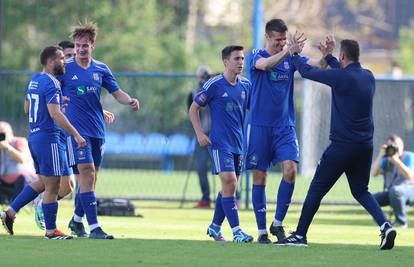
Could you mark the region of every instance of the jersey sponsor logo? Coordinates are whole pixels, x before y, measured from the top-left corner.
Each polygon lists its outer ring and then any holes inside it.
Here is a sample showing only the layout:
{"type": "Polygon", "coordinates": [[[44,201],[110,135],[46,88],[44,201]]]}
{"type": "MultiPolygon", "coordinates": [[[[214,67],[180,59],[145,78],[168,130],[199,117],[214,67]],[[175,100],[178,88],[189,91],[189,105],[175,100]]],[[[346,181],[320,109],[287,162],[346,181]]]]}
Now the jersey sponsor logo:
{"type": "Polygon", "coordinates": [[[238,111],[242,109],[240,105],[236,103],[231,102],[227,102],[226,105],[226,111],[229,112],[238,111]]]}
{"type": "Polygon", "coordinates": [[[31,90],[36,90],[38,87],[38,82],[32,81],[31,80],[28,86],[28,89],[31,90]]]}
{"type": "Polygon", "coordinates": [[[81,96],[85,94],[86,94],[86,90],[85,86],[78,86],[76,89],[76,94],[77,96],[81,96]]]}
{"type": "Polygon", "coordinates": [[[99,74],[97,73],[93,73],[93,78],[95,81],[99,81],[99,74]]]}
{"type": "Polygon", "coordinates": [[[98,91],[98,88],[93,86],[78,86],[76,89],[76,95],[79,96],[85,95],[87,93],[94,93],[98,91]]]}
{"type": "Polygon", "coordinates": [[[77,75],[75,75],[70,79],[73,80],[78,80],[78,79],[77,75]]]}
{"type": "Polygon", "coordinates": [[[270,75],[269,79],[273,81],[281,81],[288,80],[289,78],[289,74],[275,72],[271,72],[270,75]]]}
{"type": "Polygon", "coordinates": [[[31,128],[30,133],[34,133],[40,131],[40,129],[41,128],[37,127],[32,129],[31,128]]]}
{"type": "Polygon", "coordinates": [[[287,71],[290,67],[289,64],[287,61],[284,61],[284,67],[287,71]]]}

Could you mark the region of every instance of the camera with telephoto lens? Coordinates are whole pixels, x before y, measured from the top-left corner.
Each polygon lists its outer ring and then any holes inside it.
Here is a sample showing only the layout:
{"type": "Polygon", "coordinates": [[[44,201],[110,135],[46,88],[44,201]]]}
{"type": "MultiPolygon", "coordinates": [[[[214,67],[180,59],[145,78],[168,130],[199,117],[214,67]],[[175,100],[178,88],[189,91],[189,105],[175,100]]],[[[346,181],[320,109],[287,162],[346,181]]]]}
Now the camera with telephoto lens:
{"type": "Polygon", "coordinates": [[[387,147],[385,149],[385,154],[387,157],[391,157],[398,152],[398,147],[394,145],[387,145],[387,147]]]}
{"type": "Polygon", "coordinates": [[[0,141],[4,141],[6,138],[6,137],[5,133],[1,132],[0,133],[0,141]]]}

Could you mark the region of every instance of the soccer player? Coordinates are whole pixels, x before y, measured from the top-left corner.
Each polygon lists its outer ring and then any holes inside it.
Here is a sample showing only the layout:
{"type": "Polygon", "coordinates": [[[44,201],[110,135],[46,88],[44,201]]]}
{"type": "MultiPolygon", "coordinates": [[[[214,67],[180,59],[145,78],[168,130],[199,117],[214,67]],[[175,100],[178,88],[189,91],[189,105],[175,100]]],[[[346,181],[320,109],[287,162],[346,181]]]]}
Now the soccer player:
{"type": "MultiPolygon", "coordinates": [[[[299,150],[295,127],[295,115],[293,95],[294,73],[296,69],[293,63],[286,44],[287,27],[284,21],[280,19],[271,19],[265,26],[266,46],[262,49],[253,49],[250,55],[250,76],[252,84],[252,91],[250,97],[250,112],[248,116],[248,121],[246,137],[247,142],[246,163],[246,169],[252,170],[253,177],[252,202],[258,229],[258,243],[271,244],[266,227],[266,198],[265,189],[267,177],[267,171],[271,164],[281,163],[283,175],[279,187],[277,195],[277,206],[274,219],[269,230],[280,241],[286,237],[283,226],[283,222],[290,204],[293,192],[299,158],[299,150]]],[[[323,61],[308,60],[311,65],[322,66],[323,61]]],[[[303,37],[297,36],[300,41],[305,41],[303,37]]]]}
{"type": "Polygon", "coordinates": [[[213,170],[213,175],[219,175],[222,183],[222,190],[218,193],[213,220],[212,224],[208,228],[207,233],[217,241],[225,240],[221,233],[221,225],[226,216],[233,233],[233,241],[239,243],[247,243],[252,241],[253,237],[244,233],[240,227],[235,195],[238,181],[243,162],[242,143],[243,145],[243,121],[244,121],[248,95],[251,85],[247,79],[239,75],[243,71],[244,58],[243,47],[239,46],[227,46],[222,51],[222,58],[225,68],[224,73],[216,76],[205,82],[202,88],[195,96],[189,110],[189,116],[196,134],[200,146],[209,146],[209,152],[212,159],[213,170]],[[204,133],[201,125],[199,113],[200,108],[207,105],[209,106],[212,121],[210,135],[209,137],[204,133]]]}
{"type": "Polygon", "coordinates": [[[79,201],[75,208],[74,215],[69,224],[70,229],[79,236],[85,232],[82,220],[83,215],[86,215],[90,230],[89,238],[106,239],[113,239],[112,235],[106,234],[98,224],[97,213],[96,198],[94,194],[97,175],[102,160],[105,132],[104,117],[100,99],[101,88],[104,87],[120,104],[130,105],[133,111],[139,110],[139,101],[131,97],[120,88],[109,68],[103,63],[92,58],[92,53],[96,45],[97,26],[92,23],[86,23],[74,27],[71,34],[75,45],[75,57],[69,60],[66,65],[66,73],[60,78],[63,94],[71,100],[66,109],[66,114],[69,120],[86,140],[88,145],[84,148],[78,148],[72,137],[68,141],[69,159],[71,167],[76,165],[77,169],[80,188],[79,201]]]}
{"type": "Polygon", "coordinates": [[[58,46],[59,46],[63,49],[63,53],[66,61],[74,57],[75,55],[74,43],[68,40],[64,40],[60,42],[59,42],[58,46]]]}
{"type": "MultiPolygon", "coordinates": [[[[62,94],[59,81],[55,77],[61,75],[65,72],[65,62],[63,53],[60,47],[52,46],[45,48],[40,55],[40,59],[44,72],[34,75],[28,84],[26,92],[26,98],[24,107],[25,111],[29,116],[29,146],[35,165],[36,171],[39,175],[44,186],[43,211],[45,218],[46,232],[45,237],[49,239],[71,239],[72,237],[64,234],[60,231],[56,229],[56,219],[58,208],[57,200],[61,176],[68,167],[67,159],[64,148],[60,141],[62,128],[67,132],[74,137],[75,141],[79,147],[84,147],[86,142],[61,111],[62,99],[62,94]]],[[[13,224],[16,212],[19,210],[13,207],[14,204],[20,205],[29,199],[33,199],[34,195],[39,194],[31,186],[26,186],[23,191],[13,202],[10,209],[0,213],[3,225],[9,234],[13,235],[13,224]]]]}
{"type": "Polygon", "coordinates": [[[300,73],[302,77],[325,84],[331,87],[332,96],[330,137],[331,143],[324,152],[320,160],[307,194],[296,231],[290,236],[280,243],[282,245],[307,246],[307,232],[312,220],[320,205],[321,200],[329,191],[343,173],[345,173],[353,196],[369,213],[380,227],[381,237],[380,249],[384,250],[393,249],[396,232],[385,217],[377,202],[369,192],[368,187],[373,149],[373,134],[374,130],[373,119],[373,98],[375,91],[375,79],[371,71],[362,68],[359,62],[360,51],[358,42],[354,40],[342,40],[340,44],[339,62],[331,53],[333,49],[332,45],[323,46],[329,50],[325,58],[331,69],[323,70],[308,65],[299,55],[302,49],[302,45],[298,45],[294,38],[292,41],[293,62],[300,73]]]}

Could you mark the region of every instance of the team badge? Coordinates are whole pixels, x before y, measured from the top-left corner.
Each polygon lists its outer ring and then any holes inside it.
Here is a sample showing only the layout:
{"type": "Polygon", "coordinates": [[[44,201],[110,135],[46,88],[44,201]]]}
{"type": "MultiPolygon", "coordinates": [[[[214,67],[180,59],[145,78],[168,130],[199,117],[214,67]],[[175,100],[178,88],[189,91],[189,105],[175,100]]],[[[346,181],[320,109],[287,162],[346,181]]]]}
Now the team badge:
{"type": "Polygon", "coordinates": [[[246,92],[244,90],[243,92],[242,90],[241,95],[242,100],[245,100],[246,96],[246,92]]]}
{"type": "Polygon", "coordinates": [[[287,61],[284,61],[284,67],[287,71],[290,67],[289,64],[287,61]]]}
{"type": "Polygon", "coordinates": [[[95,81],[99,81],[99,74],[97,73],[93,73],[93,78],[95,81]]]}
{"type": "Polygon", "coordinates": [[[232,167],[233,166],[232,159],[228,158],[226,158],[225,161],[225,167],[232,167]]]}
{"type": "Polygon", "coordinates": [[[86,153],[84,149],[79,149],[78,152],[78,159],[81,160],[85,159],[86,157],[86,153]]]}

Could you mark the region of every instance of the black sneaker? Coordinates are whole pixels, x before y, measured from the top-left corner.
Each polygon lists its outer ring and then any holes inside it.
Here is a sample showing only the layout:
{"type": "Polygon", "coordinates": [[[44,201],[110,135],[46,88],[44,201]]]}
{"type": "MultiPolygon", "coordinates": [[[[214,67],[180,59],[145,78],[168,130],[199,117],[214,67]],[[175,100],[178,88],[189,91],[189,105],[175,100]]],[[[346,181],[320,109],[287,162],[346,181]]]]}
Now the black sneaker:
{"type": "Polygon", "coordinates": [[[281,241],[276,242],[274,243],[275,245],[286,246],[294,246],[307,247],[307,241],[306,237],[298,238],[295,233],[294,231],[290,236],[281,241]]]}
{"type": "Polygon", "coordinates": [[[257,240],[257,243],[262,244],[270,244],[273,242],[269,239],[268,234],[263,234],[259,236],[257,240]]]}
{"type": "Polygon", "coordinates": [[[15,234],[14,233],[13,230],[14,218],[11,218],[7,212],[8,211],[1,211],[0,214],[1,220],[4,227],[7,232],[11,235],[15,234]]]}
{"type": "Polygon", "coordinates": [[[383,250],[389,250],[393,248],[394,246],[394,242],[397,234],[396,232],[389,223],[385,223],[384,227],[381,230],[381,235],[380,233],[381,238],[380,249],[383,250]]]}
{"type": "Polygon", "coordinates": [[[89,238],[94,239],[113,239],[115,238],[111,235],[109,235],[104,232],[101,227],[97,227],[99,228],[96,228],[90,232],[89,238]]]}
{"type": "Polygon", "coordinates": [[[279,242],[285,239],[286,239],[286,235],[283,226],[275,226],[274,227],[273,222],[270,226],[269,230],[271,234],[277,237],[278,241],[279,242]]]}
{"type": "Polygon", "coordinates": [[[71,235],[74,236],[80,237],[84,238],[89,236],[88,235],[85,230],[84,226],[82,222],[75,222],[73,216],[69,223],[68,227],[71,231],[71,235]]]}

